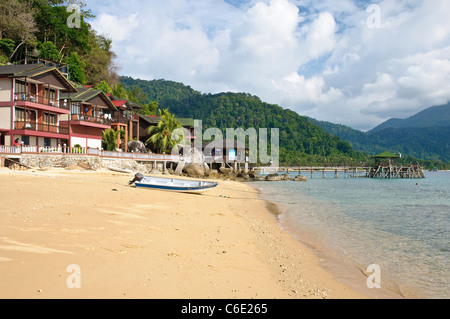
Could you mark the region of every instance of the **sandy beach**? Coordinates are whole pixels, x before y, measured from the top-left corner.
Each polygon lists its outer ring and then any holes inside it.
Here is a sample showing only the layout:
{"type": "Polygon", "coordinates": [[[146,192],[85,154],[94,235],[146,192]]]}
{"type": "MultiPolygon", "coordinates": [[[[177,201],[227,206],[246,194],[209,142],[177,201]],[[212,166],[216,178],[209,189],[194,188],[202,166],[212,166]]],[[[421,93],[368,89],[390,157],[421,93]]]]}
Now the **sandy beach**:
{"type": "Polygon", "coordinates": [[[320,261],[309,248],[281,229],[274,215],[268,211],[267,203],[259,199],[257,191],[249,185],[232,181],[220,181],[219,187],[203,195],[193,195],[138,189],[127,186],[132,175],[103,171],[93,172],[76,170],[16,171],[0,168],[0,299],[28,298],[37,299],[125,299],[304,299],[349,299],[371,298],[368,294],[345,285],[319,265],[320,261]]]}

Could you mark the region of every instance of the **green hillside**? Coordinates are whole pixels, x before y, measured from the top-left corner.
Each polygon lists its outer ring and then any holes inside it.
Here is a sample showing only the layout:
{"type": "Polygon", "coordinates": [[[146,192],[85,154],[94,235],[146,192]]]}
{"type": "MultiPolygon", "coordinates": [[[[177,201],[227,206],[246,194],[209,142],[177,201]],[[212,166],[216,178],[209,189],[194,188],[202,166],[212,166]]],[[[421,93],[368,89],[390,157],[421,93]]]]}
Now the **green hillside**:
{"type": "Polygon", "coordinates": [[[391,120],[384,123],[373,130],[367,133],[342,125],[310,119],[311,122],[318,125],[328,132],[338,136],[342,139],[349,142],[353,147],[356,150],[372,155],[388,150],[395,153],[400,153],[427,161],[429,166],[444,167],[443,163],[450,163],[450,118],[448,115],[449,105],[432,107],[406,120],[391,120]]]}
{"type": "Polygon", "coordinates": [[[431,107],[407,119],[391,119],[383,123],[372,130],[368,133],[374,133],[379,132],[385,129],[392,128],[419,128],[442,127],[450,127],[450,103],[449,103],[445,105],[431,107]]]}
{"type": "Polygon", "coordinates": [[[280,161],[286,165],[304,165],[308,164],[321,165],[330,165],[356,163],[367,160],[367,156],[355,151],[348,142],[343,141],[338,137],[326,132],[321,128],[295,112],[283,108],[279,106],[263,102],[258,97],[243,93],[202,94],[189,87],[179,83],[161,80],[146,81],[127,78],[120,79],[127,90],[131,90],[138,86],[144,94],[148,96],[149,100],[156,100],[161,108],[167,108],[179,117],[187,117],[203,120],[203,129],[212,128],[220,128],[224,133],[227,128],[241,128],[245,129],[252,128],[280,128],[280,161]]]}

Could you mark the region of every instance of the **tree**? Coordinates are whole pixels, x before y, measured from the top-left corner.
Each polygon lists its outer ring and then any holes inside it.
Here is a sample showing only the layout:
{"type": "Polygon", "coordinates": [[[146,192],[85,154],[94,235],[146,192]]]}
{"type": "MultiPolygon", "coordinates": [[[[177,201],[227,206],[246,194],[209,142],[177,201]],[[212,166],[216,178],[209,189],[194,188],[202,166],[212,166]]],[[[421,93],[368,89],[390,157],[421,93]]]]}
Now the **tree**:
{"type": "Polygon", "coordinates": [[[149,128],[148,132],[150,136],[146,143],[147,145],[152,147],[154,151],[161,153],[170,153],[179,144],[183,143],[185,137],[181,130],[175,131],[182,128],[181,124],[177,121],[174,115],[170,113],[168,109],[163,110],[159,110],[159,115],[161,119],[157,125],[149,128]],[[177,137],[174,133],[179,133],[177,137]]]}
{"type": "Polygon", "coordinates": [[[70,74],[70,80],[74,82],[76,82],[83,85],[86,84],[87,79],[84,70],[84,65],[79,56],[76,52],[72,52],[69,56],[68,60],[67,61],[70,66],[69,70],[70,74]]]}
{"type": "Polygon", "coordinates": [[[121,99],[128,100],[130,99],[130,93],[125,89],[123,84],[121,83],[114,85],[112,92],[113,95],[121,99]]]}
{"type": "Polygon", "coordinates": [[[52,61],[56,62],[60,62],[62,57],[58,49],[52,42],[48,41],[47,42],[39,44],[38,47],[39,53],[39,57],[43,59],[52,61]]]}
{"type": "Polygon", "coordinates": [[[98,90],[102,91],[106,94],[111,94],[113,93],[111,88],[107,82],[103,80],[101,82],[94,87],[97,91],[98,90]]]}
{"type": "Polygon", "coordinates": [[[0,3],[0,39],[5,37],[19,42],[23,42],[33,37],[37,29],[35,20],[33,16],[32,4],[30,1],[10,0],[2,0],[0,3]]]}
{"type": "Polygon", "coordinates": [[[118,81],[117,68],[113,61],[114,56],[113,52],[105,50],[104,39],[97,36],[94,31],[91,31],[89,43],[91,50],[86,54],[82,55],[82,60],[86,66],[85,70],[88,80],[88,84],[96,84],[104,80],[111,86],[119,82],[118,81]]]}
{"type": "Polygon", "coordinates": [[[102,136],[103,134],[103,148],[107,151],[114,151],[118,148],[117,141],[118,138],[122,131],[115,131],[114,129],[111,129],[103,131],[102,136]]]}
{"type": "MultiPolygon", "coordinates": [[[[68,12],[66,4],[72,3],[74,1],[62,1],[58,0],[52,1],[36,0],[33,1],[34,11],[34,16],[39,29],[38,40],[42,42],[52,41],[59,49],[61,56],[66,56],[75,49],[81,54],[87,53],[90,49],[89,45],[90,25],[84,21],[85,19],[93,16],[88,12],[81,10],[80,15],[80,25],[76,28],[70,28],[67,22],[73,12],[68,12]]],[[[81,8],[85,6],[83,2],[78,1],[77,5],[81,8]]]]}

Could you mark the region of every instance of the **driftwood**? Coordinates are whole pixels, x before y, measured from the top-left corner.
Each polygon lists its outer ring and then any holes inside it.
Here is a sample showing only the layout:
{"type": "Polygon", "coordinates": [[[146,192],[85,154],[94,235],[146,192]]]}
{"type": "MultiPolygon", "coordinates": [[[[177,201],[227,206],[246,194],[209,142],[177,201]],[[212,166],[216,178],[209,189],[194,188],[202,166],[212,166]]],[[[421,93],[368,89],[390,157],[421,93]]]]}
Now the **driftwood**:
{"type": "Polygon", "coordinates": [[[27,168],[28,169],[33,169],[30,166],[26,165],[23,164],[14,160],[9,158],[5,158],[5,161],[8,161],[12,163],[21,167],[27,168]]]}

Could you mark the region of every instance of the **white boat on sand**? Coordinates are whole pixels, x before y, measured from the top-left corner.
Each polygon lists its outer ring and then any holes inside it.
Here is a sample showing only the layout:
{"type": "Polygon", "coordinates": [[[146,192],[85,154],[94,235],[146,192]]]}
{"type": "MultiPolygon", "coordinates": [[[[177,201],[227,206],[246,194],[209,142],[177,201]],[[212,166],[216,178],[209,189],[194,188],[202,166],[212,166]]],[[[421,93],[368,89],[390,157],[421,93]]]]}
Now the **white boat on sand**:
{"type": "Polygon", "coordinates": [[[133,185],[134,183],[136,187],[167,191],[187,193],[193,193],[198,194],[206,192],[218,186],[220,184],[212,182],[178,179],[168,178],[154,177],[144,176],[141,174],[136,174],[135,179],[128,184],[133,185]]]}
{"type": "Polygon", "coordinates": [[[111,170],[111,171],[123,173],[130,174],[134,173],[133,172],[132,170],[124,169],[113,167],[107,167],[107,169],[111,170]]]}

